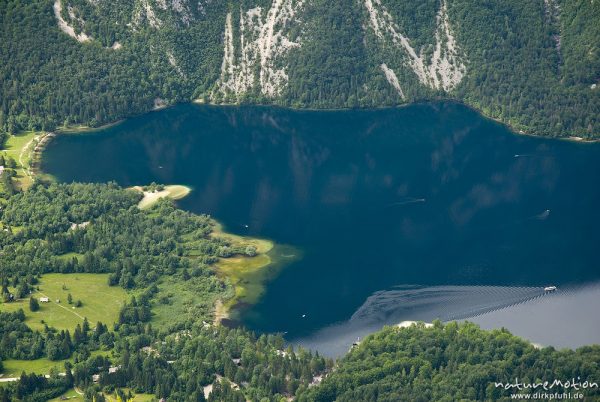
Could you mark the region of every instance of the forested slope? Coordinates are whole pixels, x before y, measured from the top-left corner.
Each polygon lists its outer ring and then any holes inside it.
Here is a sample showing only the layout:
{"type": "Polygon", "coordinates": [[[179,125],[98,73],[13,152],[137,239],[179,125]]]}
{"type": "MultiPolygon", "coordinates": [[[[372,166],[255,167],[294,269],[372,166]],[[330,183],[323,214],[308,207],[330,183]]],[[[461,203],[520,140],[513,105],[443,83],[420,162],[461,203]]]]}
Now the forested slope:
{"type": "MultiPolygon", "coordinates": [[[[564,385],[565,381],[597,382],[600,375],[600,347],[594,346],[572,350],[539,349],[504,330],[484,331],[472,324],[436,323],[427,329],[423,324],[406,328],[389,327],[368,337],[337,363],[307,351],[286,346],[282,336],[271,334],[256,335],[242,328],[232,329],[214,323],[216,300],[226,301],[235,295],[230,283],[213,268],[218,259],[245,255],[247,248],[213,232],[214,222],[208,217],[179,210],[167,199],[146,210],[137,208],[142,194],[113,184],[50,184],[37,181],[27,190],[0,194],[0,373],[4,375],[2,362],[20,361],[26,372],[18,381],[0,384],[0,401],[44,401],[61,395],[73,387],[83,391],[87,401],[103,401],[115,392],[148,394],[171,401],[279,401],[296,399],[300,401],[362,401],[501,400],[517,390],[497,388],[494,383],[533,383],[563,381],[548,392],[582,392],[588,401],[600,398],[597,386],[577,389],[564,385]],[[64,293],[68,277],[77,281],[89,273],[105,275],[104,293],[89,296],[110,303],[108,288],[119,287],[129,294],[112,321],[90,323],[85,317],[59,329],[49,325],[51,317],[44,314],[41,322],[31,317],[37,309],[61,305],[57,299],[41,307],[32,294],[49,289],[45,281],[51,273],[62,278],[64,293]],[[36,374],[40,359],[61,364],[62,370],[51,370],[49,378],[36,374]],[[170,314],[166,320],[159,312],[166,308],[170,314]]],[[[76,304],[65,310],[81,311],[76,304]]],[[[531,388],[520,393],[534,393],[531,388]]]]}
{"type": "MultiPolygon", "coordinates": [[[[2,360],[16,359],[24,363],[25,371],[19,381],[0,384],[0,401],[44,401],[59,396],[74,386],[85,391],[86,400],[105,401],[104,396],[123,388],[175,401],[203,401],[207,395],[211,401],[280,400],[309,385],[315,377],[331,368],[332,362],[313,353],[286,348],[283,339],[277,335],[257,336],[243,329],[230,329],[213,324],[215,300],[227,300],[233,296],[233,290],[226,278],[218,277],[213,266],[219,257],[244,255],[246,248],[239,249],[228,239],[210,235],[215,224],[209,217],[191,214],[175,208],[171,201],[163,200],[150,209],[142,210],[137,207],[141,194],[112,184],[43,184],[38,181],[26,192],[0,195],[0,372],[4,376],[2,360]],[[31,295],[42,287],[45,274],[79,275],[106,273],[106,286],[127,289],[129,300],[121,306],[115,322],[89,323],[87,318],[71,328],[58,330],[42,320],[42,330],[32,330],[33,319],[29,316],[40,307],[31,295]],[[48,379],[40,375],[38,363],[41,358],[64,365],[61,371],[52,370],[48,379]],[[157,309],[168,304],[170,315],[166,322],[157,317],[157,309]],[[30,302],[26,312],[12,307],[28,298],[30,302]]],[[[105,292],[89,296],[113,303],[105,292]]],[[[49,304],[60,305],[60,301],[52,299],[49,304]]],[[[77,312],[77,303],[70,308],[77,312]]]]}
{"type": "Polygon", "coordinates": [[[600,3],[583,0],[571,1],[429,0],[416,3],[403,0],[230,0],[226,1],[108,0],[8,0],[0,3],[2,26],[0,33],[0,131],[12,132],[24,129],[51,130],[64,124],[82,123],[93,126],[146,111],[160,105],[196,99],[218,103],[261,103],[312,108],[371,107],[400,105],[416,101],[444,98],[459,100],[526,133],[551,136],[577,135],[590,138],[600,135],[600,29],[600,3]]]}
{"type": "Polygon", "coordinates": [[[552,348],[539,349],[504,330],[484,331],[470,323],[441,325],[438,321],[433,328],[427,328],[422,324],[402,329],[390,327],[370,336],[343,358],[334,372],[327,376],[321,385],[299,396],[298,401],[416,401],[499,400],[510,400],[512,394],[529,395],[531,399],[550,400],[550,397],[531,397],[537,393],[559,394],[581,392],[586,400],[599,400],[600,392],[597,386],[585,386],[584,381],[594,382],[600,373],[598,363],[600,356],[600,346],[584,347],[576,351],[558,351],[552,348]],[[547,380],[546,390],[540,385],[535,388],[516,388],[516,384],[543,384],[547,380]],[[561,385],[550,386],[555,380],[562,381],[561,385]],[[571,386],[576,382],[578,389],[571,386]]]}

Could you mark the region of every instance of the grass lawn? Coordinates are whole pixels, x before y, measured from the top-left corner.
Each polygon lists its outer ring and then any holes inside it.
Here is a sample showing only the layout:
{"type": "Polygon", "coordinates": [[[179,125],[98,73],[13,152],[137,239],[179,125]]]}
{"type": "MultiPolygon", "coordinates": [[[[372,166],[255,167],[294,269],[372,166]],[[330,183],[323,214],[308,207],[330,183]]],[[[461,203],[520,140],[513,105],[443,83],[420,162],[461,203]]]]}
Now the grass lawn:
{"type": "Polygon", "coordinates": [[[83,395],[79,395],[75,390],[76,389],[71,389],[61,396],[50,400],[49,402],[57,402],[65,400],[64,398],[66,398],[66,400],[73,401],[84,401],[83,395]]]}
{"type": "Polygon", "coordinates": [[[124,289],[117,287],[109,287],[107,283],[108,274],[97,274],[80,273],[76,274],[47,274],[42,276],[39,286],[39,291],[35,291],[33,296],[37,298],[47,295],[50,299],[50,303],[40,303],[40,310],[36,312],[29,311],[29,300],[26,299],[11,303],[0,303],[0,311],[15,311],[21,308],[25,311],[27,324],[34,330],[43,328],[42,320],[50,326],[59,329],[67,329],[72,332],[77,324],[82,322],[85,316],[93,327],[98,320],[110,326],[118,319],[119,310],[128,297],[124,289]],[[67,296],[69,292],[73,297],[73,305],[67,304],[67,296]],[[74,303],[78,300],[82,300],[83,306],[78,308],[74,308],[74,303]],[[60,299],[60,303],[55,302],[60,299]]]}
{"type": "MultiPolygon", "coordinates": [[[[60,397],[51,400],[48,402],[57,402],[65,400],[60,398],[65,398],[70,401],[84,401],[83,395],[78,394],[75,389],[71,389],[60,397]]],[[[132,401],[137,402],[150,402],[156,400],[155,396],[151,394],[135,394],[132,401]]],[[[117,402],[116,394],[104,394],[107,401],[112,402],[117,402]]],[[[122,389],[127,393],[128,389],[122,389]]]]}
{"type": "MultiPolygon", "coordinates": [[[[2,371],[3,377],[19,377],[24,370],[27,373],[35,373],[39,375],[47,375],[53,367],[59,372],[64,372],[64,363],[67,361],[73,363],[73,358],[59,361],[52,361],[46,358],[41,358],[34,360],[18,360],[10,359],[3,361],[4,370],[2,371]]],[[[111,353],[108,351],[92,351],[90,355],[95,356],[102,355],[107,356],[111,353]]]]}
{"type": "Polygon", "coordinates": [[[36,142],[41,134],[37,132],[23,132],[16,135],[9,136],[5,148],[6,149],[0,152],[11,157],[16,161],[17,165],[16,173],[17,172],[16,178],[20,188],[27,188],[31,185],[32,181],[29,171],[31,159],[36,142]]]}
{"type": "MultiPolygon", "coordinates": [[[[134,402],[148,402],[155,401],[157,400],[153,394],[134,394],[134,396],[132,400],[134,402]]],[[[116,394],[104,394],[105,397],[108,402],[117,402],[117,399],[116,394]]],[[[127,388],[122,388],[122,390],[126,393],[130,390],[127,388]]]]}
{"type": "Polygon", "coordinates": [[[64,361],[51,361],[46,358],[40,358],[42,359],[30,360],[18,360],[10,359],[3,361],[4,370],[1,373],[6,377],[19,377],[23,371],[30,373],[32,372],[38,374],[48,374],[53,367],[60,372],[64,371],[64,361]]]}
{"type": "Polygon", "coordinates": [[[58,256],[59,259],[66,261],[68,261],[75,257],[80,260],[81,260],[85,257],[83,256],[85,255],[74,252],[70,252],[58,256]]]}

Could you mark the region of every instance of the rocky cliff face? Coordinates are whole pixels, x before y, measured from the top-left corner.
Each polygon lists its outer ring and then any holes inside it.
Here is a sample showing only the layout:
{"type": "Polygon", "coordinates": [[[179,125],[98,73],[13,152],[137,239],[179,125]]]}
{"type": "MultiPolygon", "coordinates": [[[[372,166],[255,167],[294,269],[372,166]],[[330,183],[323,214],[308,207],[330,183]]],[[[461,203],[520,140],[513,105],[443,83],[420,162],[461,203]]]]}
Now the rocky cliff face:
{"type": "MultiPolygon", "coordinates": [[[[424,48],[416,49],[411,43],[411,39],[404,35],[385,6],[383,6],[380,0],[364,0],[365,7],[368,12],[368,26],[374,33],[380,45],[388,45],[404,54],[404,61],[412,70],[422,84],[434,89],[452,90],[460,83],[466,73],[465,56],[454,37],[449,18],[446,0],[442,0],[439,10],[436,16],[436,24],[435,35],[430,41],[433,48],[432,54],[427,55],[424,48]]],[[[391,85],[398,89],[398,81],[393,70],[383,64],[382,69],[391,85]]]]}
{"type": "Polygon", "coordinates": [[[246,10],[239,8],[238,35],[237,42],[234,36],[232,17],[232,12],[227,13],[224,31],[223,60],[220,77],[215,88],[215,92],[220,92],[227,99],[236,100],[254,88],[258,88],[261,94],[268,98],[274,98],[280,95],[288,82],[288,77],[285,57],[290,50],[301,46],[301,37],[292,37],[291,27],[300,25],[300,21],[297,17],[305,5],[305,1],[283,0],[274,0],[269,8],[263,8],[259,6],[246,10]]]}
{"type": "MultiPolygon", "coordinates": [[[[289,73],[288,56],[303,46],[311,11],[315,4],[315,0],[274,0],[259,2],[251,8],[246,5],[250,2],[230,2],[225,15],[211,15],[223,19],[221,39],[219,45],[222,56],[219,74],[207,96],[213,101],[226,102],[237,102],[250,93],[259,94],[265,99],[276,99],[284,93],[289,83],[289,73]]],[[[404,34],[390,13],[380,0],[361,0],[353,3],[363,18],[359,23],[365,36],[364,46],[390,50],[400,58],[402,66],[408,68],[414,75],[413,79],[429,89],[450,92],[461,82],[467,71],[466,65],[467,59],[454,35],[446,0],[441,1],[435,20],[435,34],[431,37],[429,46],[416,47],[408,36],[404,34]],[[367,32],[372,33],[374,40],[366,41],[367,32]],[[431,47],[434,51],[426,52],[431,47]]],[[[156,34],[162,30],[177,30],[184,31],[207,16],[214,7],[213,0],[136,0],[131,3],[114,0],[54,0],[54,11],[58,27],[75,40],[82,43],[94,41],[93,33],[86,31],[86,12],[93,14],[93,19],[105,19],[106,14],[117,14],[122,18],[113,23],[126,27],[123,32],[132,35],[145,29],[156,34]]],[[[372,61],[382,76],[403,101],[407,98],[402,88],[404,84],[395,71],[392,62],[383,59],[372,61]]],[[[180,76],[185,77],[185,73],[180,66],[173,50],[167,47],[162,50],[168,62],[180,76]]],[[[106,48],[117,50],[124,45],[117,40],[106,48]]]]}
{"type": "MultiPolygon", "coordinates": [[[[194,99],[218,103],[267,103],[298,107],[322,108],[391,106],[410,102],[434,99],[458,99],[524,132],[595,137],[600,130],[600,50],[596,45],[600,40],[600,2],[553,0],[538,1],[508,0],[481,3],[476,0],[201,0],[54,0],[50,4],[32,0],[45,9],[44,21],[51,22],[51,35],[39,34],[38,42],[54,37],[55,53],[69,56],[69,65],[89,71],[92,61],[74,66],[77,52],[88,55],[82,60],[101,59],[107,70],[121,77],[117,84],[104,73],[89,82],[93,97],[118,91],[124,100],[137,95],[128,88],[137,88],[144,98],[137,104],[152,105],[157,98],[169,103],[194,99]],[[112,84],[111,89],[101,83],[105,78],[112,84]]],[[[106,105],[96,119],[100,121],[123,114],[131,100],[121,102],[118,110],[106,105]]],[[[65,77],[75,92],[79,82],[65,77]]],[[[14,98],[15,110],[26,110],[14,98]]],[[[51,63],[46,66],[50,74],[55,75],[51,63]]],[[[85,104],[86,116],[94,109],[85,104]]],[[[25,64],[29,53],[23,48],[25,64]]]]}

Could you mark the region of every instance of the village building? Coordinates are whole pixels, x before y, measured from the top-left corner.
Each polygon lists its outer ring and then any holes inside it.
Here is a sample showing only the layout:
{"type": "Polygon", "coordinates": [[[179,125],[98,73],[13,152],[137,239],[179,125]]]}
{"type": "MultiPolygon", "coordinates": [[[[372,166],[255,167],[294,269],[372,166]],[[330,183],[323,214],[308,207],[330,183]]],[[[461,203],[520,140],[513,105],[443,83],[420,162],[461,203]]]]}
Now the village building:
{"type": "Polygon", "coordinates": [[[111,366],[113,367],[109,367],[108,372],[110,374],[115,373],[122,367],[120,366],[111,366]]]}

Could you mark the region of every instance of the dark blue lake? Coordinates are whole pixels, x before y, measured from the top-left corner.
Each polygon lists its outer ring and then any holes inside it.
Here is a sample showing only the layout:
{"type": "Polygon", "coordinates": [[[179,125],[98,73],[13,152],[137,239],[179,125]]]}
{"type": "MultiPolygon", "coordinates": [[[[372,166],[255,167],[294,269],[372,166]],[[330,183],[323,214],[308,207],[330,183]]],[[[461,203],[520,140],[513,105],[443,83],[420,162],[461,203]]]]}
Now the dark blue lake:
{"type": "Polygon", "coordinates": [[[308,339],[319,330],[349,320],[360,310],[379,324],[404,319],[459,318],[537,297],[547,284],[567,288],[593,283],[600,279],[599,229],[600,223],[600,144],[585,144],[515,135],[496,123],[463,106],[451,103],[436,103],[384,110],[320,112],[258,107],[222,107],[183,105],[127,120],[116,126],[85,135],[58,136],[45,151],[42,168],[61,181],[115,181],[125,186],[154,182],[190,185],[193,193],[179,203],[182,208],[216,217],[230,232],[266,238],[301,249],[302,257],[289,264],[269,283],[260,303],[241,309],[241,321],[253,330],[286,332],[288,339],[308,339]],[[377,301],[372,307],[365,307],[366,300],[377,301]],[[384,290],[385,304],[378,300],[384,290]]]}

